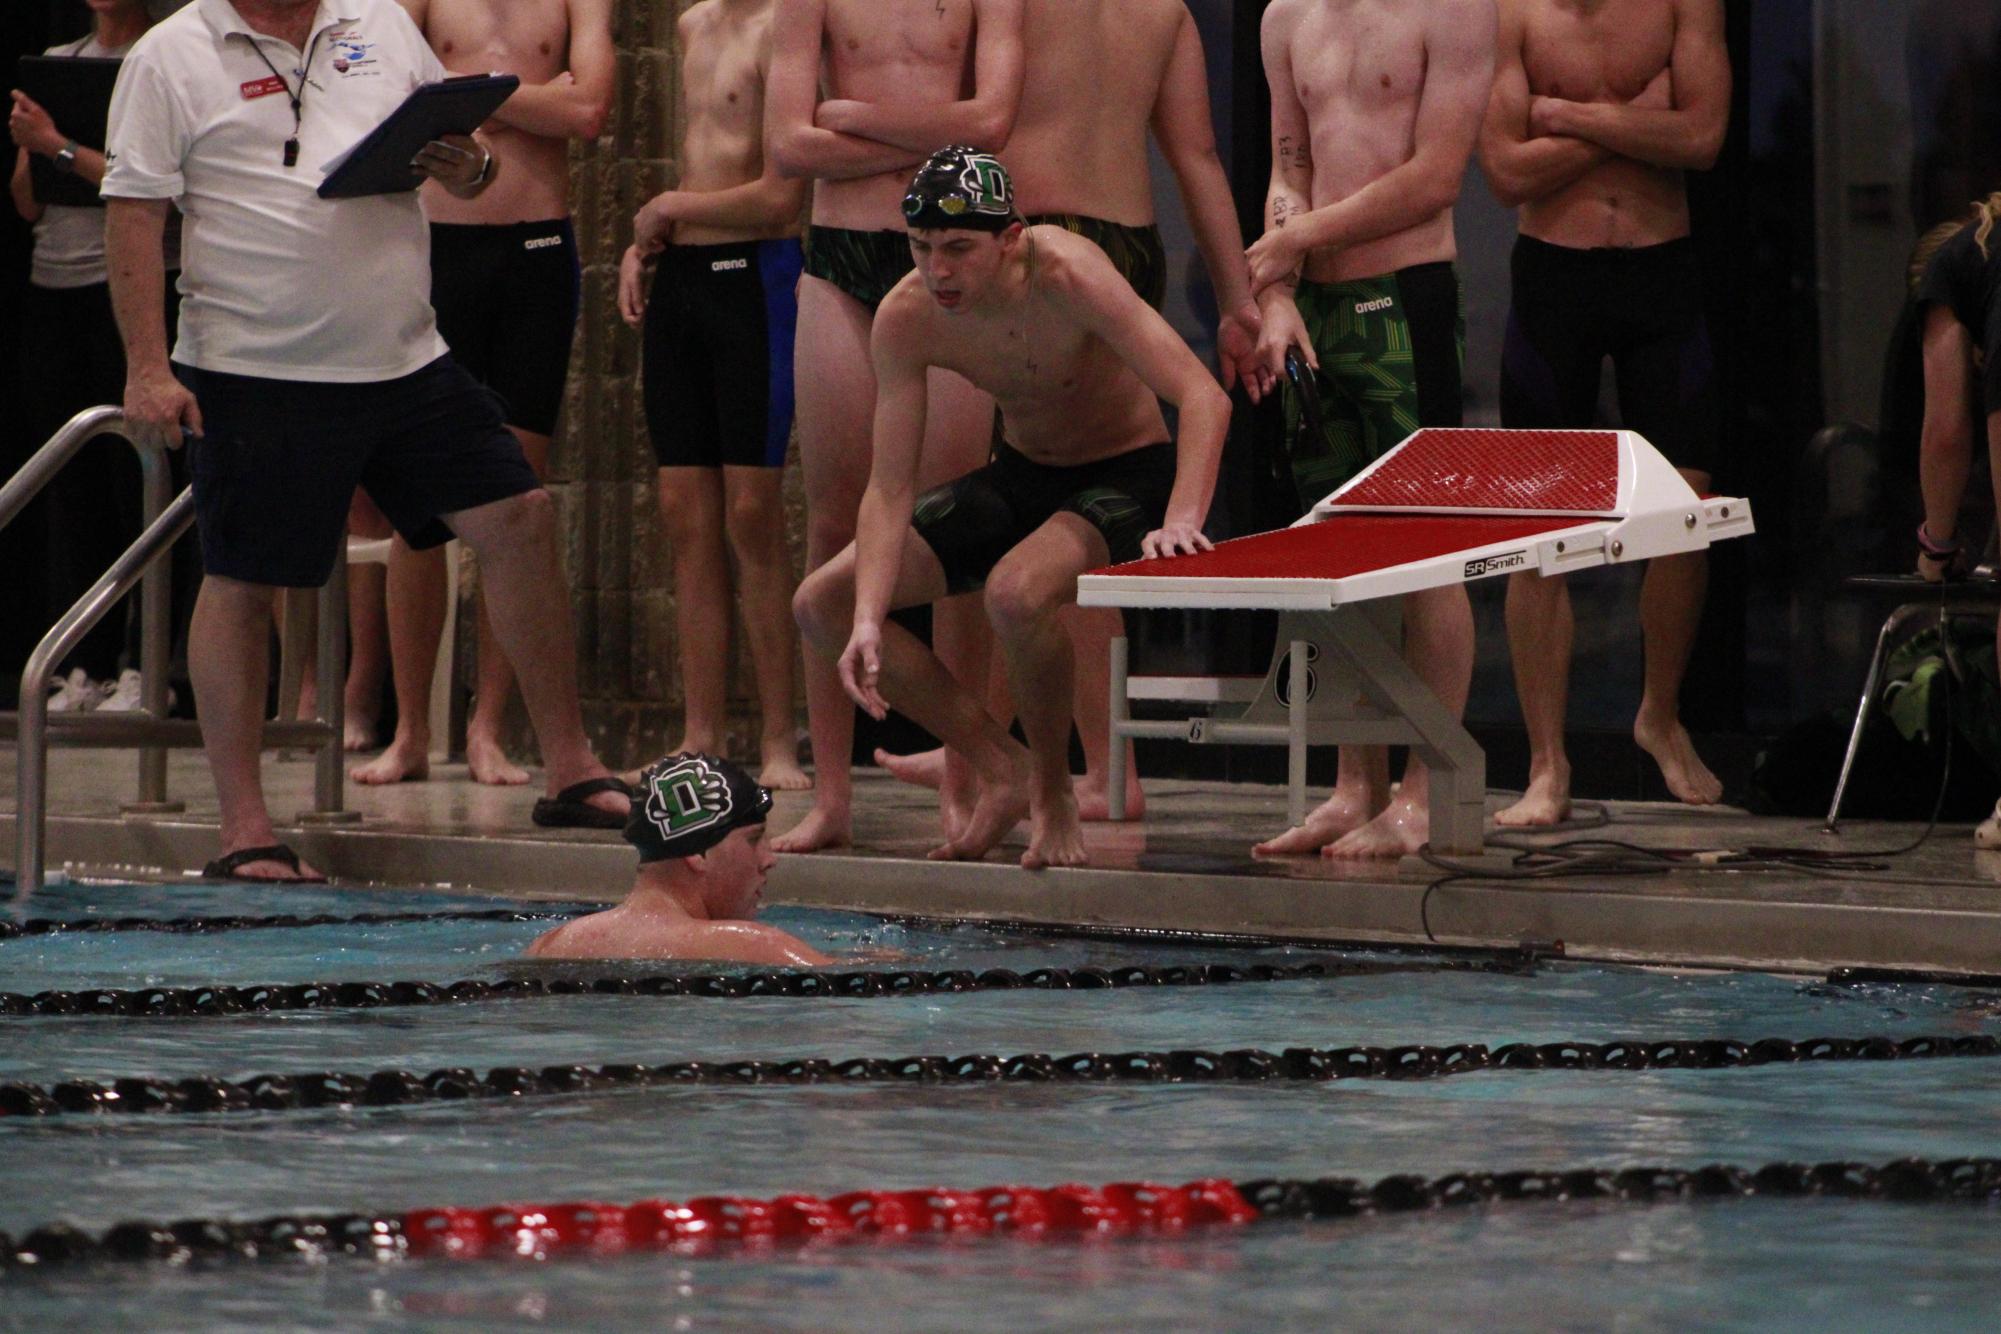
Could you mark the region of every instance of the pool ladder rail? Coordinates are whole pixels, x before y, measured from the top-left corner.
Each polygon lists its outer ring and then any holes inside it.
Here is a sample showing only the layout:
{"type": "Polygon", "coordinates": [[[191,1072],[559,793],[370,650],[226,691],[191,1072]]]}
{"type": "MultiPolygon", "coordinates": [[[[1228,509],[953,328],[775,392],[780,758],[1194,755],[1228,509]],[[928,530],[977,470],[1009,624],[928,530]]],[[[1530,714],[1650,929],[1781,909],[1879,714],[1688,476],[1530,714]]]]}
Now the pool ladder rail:
{"type": "MultiPolygon", "coordinates": [[[[35,893],[45,880],[48,750],[53,747],[137,750],[139,764],[136,800],[120,807],[127,816],[179,813],[185,806],[167,794],[166,750],[202,746],[199,722],[168,717],[170,572],[165,560],[195,520],[191,490],[171,496],[171,473],[165,447],[139,438],[117,406],[86,408],[63,426],[0,489],[0,528],[4,528],[94,438],[108,434],[124,439],[139,455],[143,492],[143,528],[140,537],[43,637],[21,672],[18,713],[0,713],[0,742],[15,742],[17,763],[16,896],[35,893]],[[49,694],[56,667],[135,586],[141,586],[142,709],[130,713],[48,712],[49,694]]],[[[263,746],[316,750],[315,817],[340,818],[344,801],[342,690],[346,651],[345,564],[338,562],[318,598],[317,718],[264,723],[263,746]]]]}

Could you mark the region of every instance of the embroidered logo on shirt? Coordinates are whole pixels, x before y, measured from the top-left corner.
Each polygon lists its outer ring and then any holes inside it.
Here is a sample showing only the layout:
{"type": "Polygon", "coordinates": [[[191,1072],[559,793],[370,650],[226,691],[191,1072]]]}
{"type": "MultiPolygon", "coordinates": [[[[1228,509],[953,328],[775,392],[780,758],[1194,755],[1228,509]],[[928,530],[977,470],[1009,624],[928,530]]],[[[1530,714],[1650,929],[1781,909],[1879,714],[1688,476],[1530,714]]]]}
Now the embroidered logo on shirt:
{"type": "Polygon", "coordinates": [[[244,82],[240,86],[240,93],[245,101],[286,92],[286,85],[282,78],[274,74],[264,78],[244,82]]]}

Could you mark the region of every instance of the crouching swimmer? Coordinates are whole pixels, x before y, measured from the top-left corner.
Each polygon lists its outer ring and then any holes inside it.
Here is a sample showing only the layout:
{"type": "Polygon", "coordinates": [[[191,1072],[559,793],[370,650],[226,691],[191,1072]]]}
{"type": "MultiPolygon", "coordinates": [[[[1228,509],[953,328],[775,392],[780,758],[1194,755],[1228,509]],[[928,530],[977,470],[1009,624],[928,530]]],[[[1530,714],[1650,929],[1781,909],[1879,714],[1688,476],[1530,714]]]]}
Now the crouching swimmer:
{"type": "Polygon", "coordinates": [[[1199,551],[1231,407],[1204,365],[1093,243],[1056,226],[1024,226],[1014,209],[1010,179],[996,158],[952,146],[935,153],[917,175],[903,204],[915,267],[880,304],[870,340],[877,384],[872,467],[853,544],[806,578],[793,605],[810,644],[837,666],[849,696],[879,719],[892,704],[969,760],[980,778],[979,802],[958,835],[932,852],[934,859],[980,859],[1026,815],[1033,830],[1021,863],[1031,869],[1086,861],[1067,761],[1073,657],[1057,614],[1075,601],[1078,575],[1108,563],[1199,551]],[[1018,745],[922,642],[886,618],[889,612],[976,590],[983,591],[1028,746],[1018,745]],[[953,371],[994,396],[1006,431],[989,464],[921,495],[916,491],[931,368],[953,371]],[[1179,408],[1178,437],[1170,444],[1158,400],[1179,408]]]}
{"type": "Polygon", "coordinates": [[[772,795],[735,763],[706,754],[678,754],[659,760],[642,772],[624,834],[639,852],[639,864],[630,893],[616,907],[567,922],[533,940],[526,954],[545,959],[702,959],[788,966],[820,966],[834,961],[781,929],[754,922],[766,877],[776,859],[764,836],[772,795]]]}

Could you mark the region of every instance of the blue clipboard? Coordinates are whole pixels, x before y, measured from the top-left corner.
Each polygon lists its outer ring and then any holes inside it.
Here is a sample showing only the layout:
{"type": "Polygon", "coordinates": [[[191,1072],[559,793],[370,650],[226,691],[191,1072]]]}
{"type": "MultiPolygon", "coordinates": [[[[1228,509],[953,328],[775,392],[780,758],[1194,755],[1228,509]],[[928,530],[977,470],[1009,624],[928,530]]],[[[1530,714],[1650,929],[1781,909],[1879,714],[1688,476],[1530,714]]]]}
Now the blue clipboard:
{"type": "Polygon", "coordinates": [[[470,134],[519,87],[520,78],[509,74],[461,76],[423,85],[414,90],[396,110],[337,161],[316,191],[321,198],[348,198],[404,192],[418,187],[425,178],[409,164],[423,146],[448,134],[470,134]]]}

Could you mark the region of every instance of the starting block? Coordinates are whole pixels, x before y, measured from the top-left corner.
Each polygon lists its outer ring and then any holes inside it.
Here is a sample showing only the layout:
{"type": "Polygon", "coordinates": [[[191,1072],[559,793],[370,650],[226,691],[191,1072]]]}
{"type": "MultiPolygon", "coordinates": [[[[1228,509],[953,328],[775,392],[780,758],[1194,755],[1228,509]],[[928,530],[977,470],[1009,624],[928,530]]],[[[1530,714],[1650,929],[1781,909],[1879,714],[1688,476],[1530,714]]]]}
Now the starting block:
{"type": "Polygon", "coordinates": [[[1127,794],[1123,739],[1172,736],[1197,744],[1286,745],[1291,822],[1304,820],[1306,748],[1314,743],[1411,745],[1431,768],[1431,842],[1436,851],[1458,855],[1480,852],[1484,819],[1485,753],[1402,658],[1398,597],[1529,569],[1546,576],[1694,551],[1754,531],[1749,501],[1734,497],[1699,497],[1657,450],[1635,432],[1426,428],[1408,437],[1286,529],[1223,542],[1210,552],[1116,565],[1079,578],[1079,605],[1114,608],[1275,610],[1281,615],[1271,664],[1263,678],[1130,676],[1124,637],[1111,647],[1111,814],[1122,818],[1127,794]],[[1205,705],[1207,712],[1177,721],[1132,719],[1135,699],[1205,705]]]}

